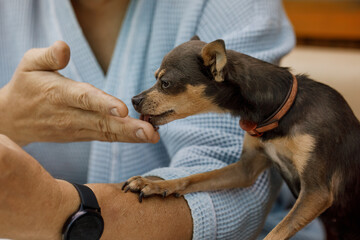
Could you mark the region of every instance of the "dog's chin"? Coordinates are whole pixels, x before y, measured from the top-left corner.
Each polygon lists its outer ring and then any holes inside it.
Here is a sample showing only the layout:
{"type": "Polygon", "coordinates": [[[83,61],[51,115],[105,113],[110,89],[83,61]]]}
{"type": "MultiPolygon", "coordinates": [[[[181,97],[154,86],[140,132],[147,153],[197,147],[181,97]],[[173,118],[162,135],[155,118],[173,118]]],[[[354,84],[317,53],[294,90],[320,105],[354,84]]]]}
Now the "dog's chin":
{"type": "Polygon", "coordinates": [[[173,120],[172,116],[175,114],[174,110],[170,110],[156,115],[145,113],[147,114],[142,113],[140,116],[140,120],[142,120],[151,123],[154,127],[158,126],[163,125],[172,121],[173,120]]]}

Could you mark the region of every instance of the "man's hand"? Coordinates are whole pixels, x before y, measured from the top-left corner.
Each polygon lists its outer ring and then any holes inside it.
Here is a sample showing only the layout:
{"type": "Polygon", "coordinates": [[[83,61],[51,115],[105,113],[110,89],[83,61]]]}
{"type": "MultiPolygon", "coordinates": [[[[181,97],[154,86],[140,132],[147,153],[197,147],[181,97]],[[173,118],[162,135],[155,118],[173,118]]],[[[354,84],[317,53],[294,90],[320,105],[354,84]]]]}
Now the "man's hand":
{"type": "MultiPolygon", "coordinates": [[[[66,219],[78,209],[80,204],[80,198],[74,187],[66,181],[54,179],[38,162],[7,137],[0,134],[0,227],[0,238],[35,240],[50,239],[61,240],[61,231],[66,219]]],[[[122,184],[89,184],[97,197],[105,224],[102,240],[133,239],[191,239],[192,233],[192,221],[189,207],[184,199],[171,197],[164,199],[157,197],[150,198],[140,204],[136,194],[126,194],[121,191],[122,184]]]]}
{"type": "Polygon", "coordinates": [[[57,72],[68,64],[70,57],[70,49],[64,42],[58,41],[48,48],[38,49],[31,49],[24,56],[9,83],[0,90],[0,133],[7,135],[16,142],[23,145],[33,142],[63,142],[96,140],[103,141],[138,142],[147,142],[156,143],[160,137],[151,124],[127,116],[128,110],[125,104],[117,98],[111,96],[89,84],[77,82],[64,77],[57,72]]]}

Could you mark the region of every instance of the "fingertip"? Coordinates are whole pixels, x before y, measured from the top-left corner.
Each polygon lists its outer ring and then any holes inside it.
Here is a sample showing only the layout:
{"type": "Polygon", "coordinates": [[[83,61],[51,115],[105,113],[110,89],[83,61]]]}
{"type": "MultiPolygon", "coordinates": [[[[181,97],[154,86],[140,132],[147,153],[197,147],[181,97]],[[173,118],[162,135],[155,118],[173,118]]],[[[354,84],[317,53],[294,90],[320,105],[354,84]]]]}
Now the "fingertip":
{"type": "Polygon", "coordinates": [[[160,136],[158,132],[156,131],[153,135],[150,142],[156,144],[154,143],[158,143],[160,139],[160,136]]]}
{"type": "Polygon", "coordinates": [[[119,108],[117,108],[119,112],[120,117],[124,117],[128,116],[128,109],[125,103],[121,102],[120,104],[123,105],[119,108]]]}
{"type": "Polygon", "coordinates": [[[122,107],[115,107],[110,110],[111,115],[116,116],[114,117],[119,117],[123,118],[128,116],[128,109],[126,105],[124,104],[122,104],[122,107]]]}
{"type": "Polygon", "coordinates": [[[123,122],[125,128],[124,129],[130,137],[132,134],[133,138],[132,137],[131,142],[144,143],[156,143],[158,142],[160,138],[159,133],[155,131],[154,127],[149,123],[144,121],[132,118],[128,116],[126,118],[119,120],[123,122]]]}
{"type": "Polygon", "coordinates": [[[52,55],[54,60],[58,66],[58,69],[62,69],[65,68],[68,63],[70,59],[70,48],[64,41],[60,41],[61,40],[54,42],[54,43],[51,47],[52,55]]]}
{"type": "Polygon", "coordinates": [[[144,121],[145,125],[146,126],[143,126],[144,131],[146,136],[147,141],[145,142],[152,143],[157,143],[159,141],[160,137],[158,132],[154,130],[154,127],[149,123],[145,123],[144,121]]]}

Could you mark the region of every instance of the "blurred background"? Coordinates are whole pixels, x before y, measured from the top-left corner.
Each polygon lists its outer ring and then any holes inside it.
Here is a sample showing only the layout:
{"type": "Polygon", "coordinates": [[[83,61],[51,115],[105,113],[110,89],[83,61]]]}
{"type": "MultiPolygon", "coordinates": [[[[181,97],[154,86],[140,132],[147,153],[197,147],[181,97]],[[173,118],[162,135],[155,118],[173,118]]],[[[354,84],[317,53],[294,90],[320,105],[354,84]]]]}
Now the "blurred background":
{"type": "Polygon", "coordinates": [[[293,25],[297,39],[297,44],[295,49],[281,61],[281,65],[286,66],[291,68],[293,73],[306,73],[313,79],[328,84],[343,94],[357,116],[360,120],[360,0],[282,0],[289,18],[293,25]]]}

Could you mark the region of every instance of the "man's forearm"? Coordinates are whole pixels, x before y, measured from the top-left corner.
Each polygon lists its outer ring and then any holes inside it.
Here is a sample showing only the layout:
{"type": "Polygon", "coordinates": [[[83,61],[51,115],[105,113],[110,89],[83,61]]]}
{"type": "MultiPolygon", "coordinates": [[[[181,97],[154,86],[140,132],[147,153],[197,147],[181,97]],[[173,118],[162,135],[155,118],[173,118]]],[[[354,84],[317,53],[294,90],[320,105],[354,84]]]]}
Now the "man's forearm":
{"type": "Polygon", "coordinates": [[[34,159],[9,139],[0,134],[0,167],[1,171],[0,180],[0,237],[15,239],[56,239],[58,235],[60,240],[60,231],[66,215],[76,210],[79,205],[79,198],[75,189],[73,190],[64,181],[58,182],[34,159]]]}
{"type": "MultiPolygon", "coordinates": [[[[80,198],[75,188],[69,182],[54,179],[38,162],[5,136],[0,135],[0,168],[3,172],[0,176],[0,237],[15,239],[61,239],[61,231],[66,219],[80,207],[80,198]]],[[[88,186],[93,189],[100,205],[105,224],[104,233],[102,239],[191,239],[192,233],[192,220],[189,207],[183,198],[170,198],[164,199],[156,197],[145,199],[141,205],[138,201],[138,195],[130,193],[125,194],[121,189],[122,184],[89,184],[88,186]]]]}
{"type": "MultiPolygon", "coordinates": [[[[153,197],[146,199],[141,203],[139,203],[137,194],[128,193],[124,193],[121,189],[122,184],[88,184],[97,197],[104,220],[105,226],[102,240],[149,239],[165,240],[169,239],[180,240],[191,239],[192,235],[192,219],[189,208],[184,198],[169,197],[165,199],[158,197],[153,197]]],[[[37,236],[32,239],[61,239],[61,230],[67,218],[78,209],[80,203],[78,194],[73,185],[65,181],[58,180],[59,188],[61,192],[61,202],[57,209],[52,206],[46,211],[53,211],[55,219],[49,224],[43,219],[38,220],[44,225],[40,233],[30,231],[25,238],[26,234],[10,236],[9,237],[18,239],[31,239],[27,236],[37,236]]],[[[32,214],[37,214],[35,210],[32,214]]]]}
{"type": "Polygon", "coordinates": [[[145,198],[142,203],[139,203],[137,194],[129,193],[125,193],[121,191],[122,184],[89,184],[88,186],[93,189],[98,199],[104,219],[105,227],[102,240],[111,239],[177,239],[182,240],[187,239],[191,239],[192,235],[192,219],[190,210],[184,198],[178,198],[170,197],[165,199],[158,197],[145,198]]]}
{"type": "MultiPolygon", "coordinates": [[[[165,240],[169,239],[180,240],[191,239],[192,235],[192,219],[189,208],[184,198],[169,197],[165,199],[158,197],[153,197],[145,199],[142,203],[139,203],[137,194],[129,193],[124,193],[121,189],[122,184],[87,184],[94,192],[98,200],[104,220],[105,226],[102,240],[149,239],[165,240]]],[[[52,231],[52,236],[57,236],[56,239],[60,239],[61,230],[67,218],[78,209],[80,203],[78,194],[74,187],[66,181],[58,180],[59,185],[62,193],[62,201],[53,223],[53,227],[48,231],[44,231],[40,239],[49,239],[49,232],[52,231]]],[[[48,227],[44,225],[44,230],[48,227]]]]}

